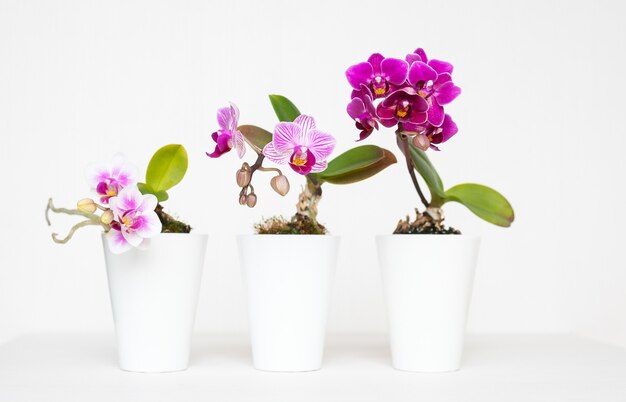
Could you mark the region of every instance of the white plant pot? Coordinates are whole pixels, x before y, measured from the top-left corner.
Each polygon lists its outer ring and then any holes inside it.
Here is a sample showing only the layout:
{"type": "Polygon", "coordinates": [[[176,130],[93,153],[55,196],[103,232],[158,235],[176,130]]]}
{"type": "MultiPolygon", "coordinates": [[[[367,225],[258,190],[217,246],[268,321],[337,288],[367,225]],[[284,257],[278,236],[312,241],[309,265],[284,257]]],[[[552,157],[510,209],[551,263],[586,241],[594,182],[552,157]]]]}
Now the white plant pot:
{"type": "Polygon", "coordinates": [[[104,237],[103,241],[113,316],[115,324],[120,368],[125,371],[142,372],[168,372],[185,370],[188,366],[191,340],[208,236],[196,234],[164,234],[152,238],[147,249],[133,249],[122,254],[112,254],[104,237]]]}
{"type": "Polygon", "coordinates": [[[238,237],[239,250],[244,282],[247,292],[253,364],[256,369],[268,371],[296,372],[317,370],[321,368],[323,353],[327,318],[330,302],[339,242],[339,237],[324,235],[243,235],[238,237]]]}
{"type": "Polygon", "coordinates": [[[377,235],[377,245],[387,309],[392,363],[394,368],[405,371],[434,372],[454,371],[459,369],[463,350],[465,326],[480,241],[480,237],[461,235],[377,235]]]}

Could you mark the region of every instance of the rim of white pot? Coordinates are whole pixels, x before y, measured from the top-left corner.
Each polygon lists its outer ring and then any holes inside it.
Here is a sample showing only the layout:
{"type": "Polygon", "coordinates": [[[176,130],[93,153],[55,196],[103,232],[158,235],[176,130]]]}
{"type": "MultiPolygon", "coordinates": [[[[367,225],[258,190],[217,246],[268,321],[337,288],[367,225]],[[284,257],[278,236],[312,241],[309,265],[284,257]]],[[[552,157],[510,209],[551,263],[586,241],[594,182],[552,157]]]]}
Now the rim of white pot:
{"type": "Polygon", "coordinates": [[[241,238],[252,237],[282,238],[289,237],[299,237],[306,238],[310,237],[319,238],[339,238],[339,235],[323,234],[239,234],[236,236],[241,238]]]}
{"type": "MultiPolygon", "coordinates": [[[[153,238],[157,238],[164,235],[169,237],[172,236],[178,236],[201,237],[209,237],[209,233],[195,232],[193,233],[160,233],[156,236],[153,238]]],[[[106,236],[107,232],[103,232],[102,231],[101,236],[106,236]]]]}
{"type": "Polygon", "coordinates": [[[481,235],[475,234],[466,234],[460,233],[462,234],[379,234],[374,236],[378,239],[387,238],[405,238],[403,237],[412,238],[416,238],[425,237],[430,239],[435,238],[455,238],[472,239],[476,239],[481,238],[481,235]]]}

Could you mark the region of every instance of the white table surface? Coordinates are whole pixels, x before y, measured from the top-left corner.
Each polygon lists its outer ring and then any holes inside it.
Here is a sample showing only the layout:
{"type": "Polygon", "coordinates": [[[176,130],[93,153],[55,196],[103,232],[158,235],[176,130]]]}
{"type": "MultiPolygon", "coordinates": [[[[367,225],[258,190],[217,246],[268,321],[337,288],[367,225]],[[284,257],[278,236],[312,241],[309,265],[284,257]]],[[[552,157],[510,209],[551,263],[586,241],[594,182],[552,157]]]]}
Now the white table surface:
{"type": "Polygon", "coordinates": [[[566,335],[476,335],[468,337],[463,367],[459,372],[431,374],[401,372],[391,369],[385,336],[328,336],[324,368],[318,372],[300,373],[268,373],[255,370],[251,367],[249,347],[245,336],[219,336],[199,335],[195,336],[190,369],[184,372],[161,374],[142,374],[123,372],[117,368],[113,334],[56,334],[23,336],[0,346],[0,402],[143,401],[256,401],[317,401],[374,401],[381,402],[404,401],[524,401],[595,401],[599,402],[626,401],[626,350],[566,335]]]}

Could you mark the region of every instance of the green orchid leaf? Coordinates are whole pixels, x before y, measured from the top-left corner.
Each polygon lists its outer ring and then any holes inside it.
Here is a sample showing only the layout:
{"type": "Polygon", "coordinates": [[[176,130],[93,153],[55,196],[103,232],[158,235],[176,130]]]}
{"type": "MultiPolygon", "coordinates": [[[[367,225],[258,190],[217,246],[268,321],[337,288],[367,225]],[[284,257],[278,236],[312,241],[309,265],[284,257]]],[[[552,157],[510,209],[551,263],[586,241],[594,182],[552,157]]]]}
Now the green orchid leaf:
{"type": "Polygon", "coordinates": [[[283,96],[279,95],[269,95],[270,100],[274,110],[280,122],[292,122],[301,114],[297,107],[287,98],[283,96]]]}
{"type": "Polygon", "coordinates": [[[493,224],[504,227],[509,227],[514,220],[514,212],[512,207],[505,197],[496,191],[486,186],[478,184],[467,183],[454,186],[445,192],[444,202],[452,201],[461,203],[482,219],[493,224]]]}
{"type": "Polygon", "coordinates": [[[327,169],[322,172],[314,174],[314,178],[321,182],[328,182],[334,184],[348,184],[361,181],[373,176],[392,164],[397,162],[396,157],[389,151],[374,145],[364,145],[349,150],[338,156],[329,162],[327,169]]]}
{"type": "Polygon", "coordinates": [[[169,199],[169,194],[164,190],[160,191],[156,191],[154,190],[145,183],[138,183],[137,186],[139,190],[142,194],[152,194],[156,196],[159,202],[163,202],[169,199]]]}
{"type": "Polygon", "coordinates": [[[175,144],[171,144],[163,147],[154,154],[149,163],[146,174],[146,185],[150,192],[155,195],[168,190],[179,183],[184,177],[188,167],[188,153],[182,145],[175,144]]]}
{"type": "Polygon", "coordinates": [[[409,141],[410,156],[417,172],[419,173],[426,183],[433,198],[433,202],[436,199],[442,199],[445,197],[445,193],[443,183],[438,173],[425,152],[416,147],[409,141]]]}
{"type": "Polygon", "coordinates": [[[138,183],[137,186],[139,190],[142,194],[153,194],[154,192],[155,191],[151,188],[145,183],[138,183]]]}
{"type": "Polygon", "coordinates": [[[247,143],[258,153],[262,152],[263,148],[270,142],[272,141],[273,135],[268,131],[256,126],[250,125],[243,125],[238,127],[238,129],[243,135],[247,143]]]}

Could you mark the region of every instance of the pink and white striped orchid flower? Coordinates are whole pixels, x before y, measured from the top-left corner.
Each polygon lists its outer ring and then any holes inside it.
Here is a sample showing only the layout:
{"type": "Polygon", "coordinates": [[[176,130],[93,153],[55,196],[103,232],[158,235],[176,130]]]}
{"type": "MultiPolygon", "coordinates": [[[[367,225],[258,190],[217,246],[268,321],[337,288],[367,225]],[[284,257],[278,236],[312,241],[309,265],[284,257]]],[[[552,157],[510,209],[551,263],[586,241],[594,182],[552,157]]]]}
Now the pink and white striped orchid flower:
{"type": "Polygon", "coordinates": [[[235,148],[238,156],[241,160],[245,153],[245,141],[243,135],[238,129],[238,122],[240,114],[239,110],[235,104],[230,103],[230,106],[218,109],[217,115],[217,119],[220,129],[212,133],[212,139],[216,142],[216,147],[212,153],[205,153],[212,158],[217,158],[235,148]]]}
{"type": "Polygon", "coordinates": [[[110,198],[109,205],[114,215],[114,219],[111,223],[111,228],[107,234],[108,245],[112,253],[119,254],[124,252],[134,247],[138,247],[145,244],[146,240],[160,233],[162,229],[162,225],[155,211],[158,202],[156,197],[151,194],[142,194],[136,186],[130,186],[122,189],[116,197],[110,198]]]}
{"type": "Polygon", "coordinates": [[[335,141],[334,137],[317,129],[313,117],[305,115],[300,115],[292,122],[284,122],[276,125],[272,141],[265,146],[262,153],[271,161],[278,164],[288,164],[296,172],[302,175],[306,175],[312,172],[320,172],[326,169],[327,165],[326,160],[333,150],[335,145],[335,141]]]}
{"type": "Polygon", "coordinates": [[[120,191],[125,187],[135,185],[138,179],[138,172],[137,168],[126,161],[122,154],[116,154],[111,162],[94,165],[87,169],[87,179],[89,183],[99,196],[102,203],[108,204],[111,198],[117,196],[120,191]]]}

